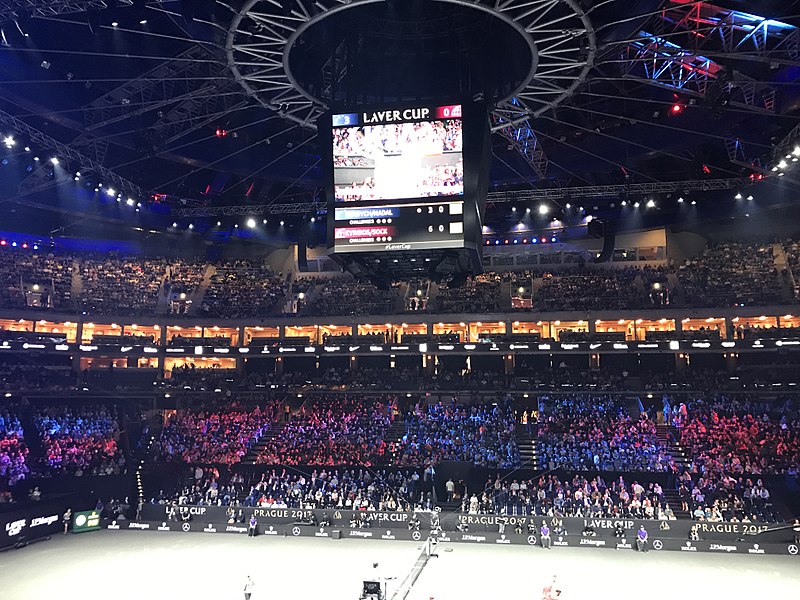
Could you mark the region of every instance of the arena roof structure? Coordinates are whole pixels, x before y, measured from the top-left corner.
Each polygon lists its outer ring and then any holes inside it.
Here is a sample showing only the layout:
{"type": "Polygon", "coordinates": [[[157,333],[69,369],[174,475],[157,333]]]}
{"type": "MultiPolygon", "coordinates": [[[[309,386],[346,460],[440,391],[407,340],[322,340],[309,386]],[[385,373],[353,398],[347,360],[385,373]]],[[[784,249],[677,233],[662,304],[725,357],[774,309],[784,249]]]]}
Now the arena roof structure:
{"type": "Polygon", "coordinates": [[[653,0],[580,2],[576,0],[317,0],[79,1],[1,0],[0,5],[0,132],[6,142],[0,177],[8,227],[72,235],[89,231],[135,230],[143,234],[193,226],[194,235],[216,235],[241,223],[243,216],[264,215],[273,227],[324,216],[323,171],[315,120],[325,109],[351,104],[452,97],[483,97],[491,103],[492,161],[488,219],[504,220],[513,203],[547,203],[551,215],[563,213],[572,198],[584,198],[596,215],[612,218],[625,198],[655,199],[651,217],[673,222],[684,218],[677,199],[700,190],[710,203],[758,185],[760,198],[784,207],[800,181],[795,165],[800,111],[800,20],[796,2],[653,0]]]}

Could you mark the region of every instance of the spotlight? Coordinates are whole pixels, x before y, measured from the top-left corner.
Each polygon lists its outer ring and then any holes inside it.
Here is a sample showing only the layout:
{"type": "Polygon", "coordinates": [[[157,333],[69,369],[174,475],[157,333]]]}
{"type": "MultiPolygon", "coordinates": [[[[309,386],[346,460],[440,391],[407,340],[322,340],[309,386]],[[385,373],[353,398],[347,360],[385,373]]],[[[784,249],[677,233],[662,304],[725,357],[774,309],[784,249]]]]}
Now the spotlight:
{"type": "Polygon", "coordinates": [[[280,226],[284,226],[284,224],[285,224],[283,220],[280,221],[280,226]]]}
{"type": "Polygon", "coordinates": [[[14,136],[8,135],[10,136],[6,136],[3,140],[4,143],[7,148],[12,148],[15,144],[16,143],[13,137],[14,136]]]}
{"type": "Polygon", "coordinates": [[[194,229],[194,225],[190,223],[188,226],[188,229],[192,230],[194,229]]]}
{"type": "Polygon", "coordinates": [[[677,104],[673,104],[671,109],[673,114],[677,114],[681,112],[683,108],[682,105],[675,103],[677,104]]]}
{"type": "Polygon", "coordinates": [[[694,200],[692,200],[691,202],[691,206],[692,204],[693,206],[696,205],[696,201],[694,200]]]}
{"type": "Polygon", "coordinates": [[[75,176],[74,179],[74,181],[79,181],[80,178],[77,176],[75,176]]]}
{"type": "Polygon", "coordinates": [[[571,204],[568,203],[565,205],[566,209],[570,209],[571,208],[571,204]]]}
{"type": "Polygon", "coordinates": [[[139,22],[140,25],[146,25],[147,23],[147,19],[141,19],[139,22]]]}
{"type": "Polygon", "coordinates": [[[262,224],[267,224],[267,219],[263,219],[262,222],[262,224]]]}
{"type": "Polygon", "coordinates": [[[78,170],[75,174],[76,177],[80,177],[81,176],[81,172],[79,171],[78,170]]]}
{"type": "Polygon", "coordinates": [[[253,218],[249,218],[246,223],[249,228],[253,228],[256,226],[256,222],[253,218]]]}
{"type": "Polygon", "coordinates": [[[110,188],[106,189],[106,194],[111,197],[115,196],[116,193],[114,189],[113,188],[110,188]]]}
{"type": "Polygon", "coordinates": [[[544,215],[548,214],[550,209],[547,205],[543,204],[542,204],[538,206],[538,211],[540,215],[544,215]]]}
{"type": "Polygon", "coordinates": [[[30,152],[30,148],[29,146],[25,146],[24,149],[25,152],[30,152]]]}
{"type": "Polygon", "coordinates": [[[627,205],[627,201],[626,200],[622,200],[621,203],[622,206],[626,206],[627,205]]]}
{"type": "Polygon", "coordinates": [[[220,227],[221,226],[221,222],[219,220],[217,223],[217,227],[220,227]]]}
{"type": "Polygon", "coordinates": [[[119,25],[119,23],[115,21],[111,23],[111,25],[113,28],[117,28],[119,25]]]}
{"type": "Polygon", "coordinates": [[[800,145],[796,145],[791,153],[795,156],[800,156],[800,145]]]}
{"type": "Polygon", "coordinates": [[[173,228],[177,228],[178,226],[177,222],[173,222],[172,226],[173,228]]]}
{"type": "Polygon", "coordinates": [[[531,208],[527,208],[526,211],[526,213],[531,213],[531,208]]]}
{"type": "Polygon", "coordinates": [[[684,202],[684,198],[683,197],[679,197],[677,201],[678,203],[682,203],[684,202]]]}
{"type": "Polygon", "coordinates": [[[747,200],[749,201],[751,201],[755,198],[752,195],[748,195],[747,200]]]}
{"type": "Polygon", "coordinates": [[[788,164],[785,159],[782,159],[778,164],[777,166],[781,169],[787,168],[788,164]]]}
{"type": "Polygon", "coordinates": [[[316,220],[315,217],[311,217],[310,221],[311,223],[315,223],[316,220]]]}
{"type": "Polygon", "coordinates": [[[51,163],[55,166],[59,164],[59,159],[56,157],[52,157],[51,159],[51,163]]]}
{"type": "Polygon", "coordinates": [[[128,198],[126,202],[127,205],[129,206],[133,206],[135,203],[133,199],[132,198],[128,198]]]}
{"type": "Polygon", "coordinates": [[[40,162],[38,161],[40,160],[38,156],[36,156],[32,159],[36,162],[40,162]]]}
{"type": "Polygon", "coordinates": [[[517,210],[515,206],[511,208],[512,212],[516,212],[516,210],[517,210]]]}
{"type": "Polygon", "coordinates": [[[656,205],[654,200],[653,199],[649,199],[646,205],[649,208],[654,208],[655,206],[656,205]]]}
{"type": "Polygon", "coordinates": [[[741,193],[737,193],[735,196],[736,201],[737,200],[741,200],[742,198],[742,197],[741,193]]]}
{"type": "Polygon", "coordinates": [[[638,201],[636,202],[635,202],[633,206],[636,208],[639,208],[640,204],[638,201]]]}

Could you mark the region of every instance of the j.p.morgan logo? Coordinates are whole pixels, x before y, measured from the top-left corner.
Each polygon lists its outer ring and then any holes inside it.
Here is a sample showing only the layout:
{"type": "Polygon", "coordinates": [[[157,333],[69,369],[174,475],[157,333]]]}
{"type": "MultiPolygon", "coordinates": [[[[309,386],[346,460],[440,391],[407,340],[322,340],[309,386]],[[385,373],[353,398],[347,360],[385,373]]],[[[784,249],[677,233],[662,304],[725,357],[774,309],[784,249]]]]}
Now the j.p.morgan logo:
{"type": "Polygon", "coordinates": [[[365,538],[369,538],[373,537],[373,533],[370,531],[356,530],[352,530],[349,532],[349,536],[352,537],[365,538]]]}
{"type": "Polygon", "coordinates": [[[48,515],[50,516],[38,517],[31,520],[30,526],[31,528],[44,525],[50,525],[58,521],[59,518],[58,515],[48,515]]]}
{"type": "Polygon", "coordinates": [[[143,530],[150,529],[150,523],[131,522],[127,525],[129,529],[138,529],[143,530]]]}
{"type": "Polygon", "coordinates": [[[710,544],[709,549],[712,551],[734,552],[738,552],[738,546],[733,545],[710,544]]]}
{"type": "Polygon", "coordinates": [[[5,529],[9,537],[11,537],[19,535],[26,524],[27,520],[25,519],[21,519],[19,520],[13,521],[6,524],[5,529]]]}
{"type": "Polygon", "coordinates": [[[245,533],[247,532],[247,528],[243,526],[228,525],[225,530],[226,532],[239,533],[245,533]]]}

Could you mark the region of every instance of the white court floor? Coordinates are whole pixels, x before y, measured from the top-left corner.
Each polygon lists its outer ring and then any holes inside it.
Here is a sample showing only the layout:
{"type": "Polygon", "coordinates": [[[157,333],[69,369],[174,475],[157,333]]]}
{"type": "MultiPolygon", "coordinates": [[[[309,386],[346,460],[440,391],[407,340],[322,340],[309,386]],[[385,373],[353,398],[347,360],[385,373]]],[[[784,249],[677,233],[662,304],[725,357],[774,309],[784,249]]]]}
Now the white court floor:
{"type": "MultiPolygon", "coordinates": [[[[0,554],[0,599],[5,600],[33,600],[55,598],[62,600],[163,600],[188,598],[192,600],[241,600],[244,581],[249,573],[257,584],[252,600],[358,600],[362,581],[373,576],[372,562],[378,562],[380,577],[397,577],[401,582],[420,554],[417,543],[301,538],[249,538],[233,535],[214,535],[155,532],[103,531],[59,537],[21,549],[0,554]]],[[[563,600],[645,597],[649,600],[704,597],[731,598],[796,598],[800,589],[800,557],[662,553],[560,548],[549,551],[526,547],[485,547],[462,544],[439,545],[439,558],[431,558],[407,600],[490,600],[503,598],[540,600],[542,587],[557,573],[563,600]]]]}

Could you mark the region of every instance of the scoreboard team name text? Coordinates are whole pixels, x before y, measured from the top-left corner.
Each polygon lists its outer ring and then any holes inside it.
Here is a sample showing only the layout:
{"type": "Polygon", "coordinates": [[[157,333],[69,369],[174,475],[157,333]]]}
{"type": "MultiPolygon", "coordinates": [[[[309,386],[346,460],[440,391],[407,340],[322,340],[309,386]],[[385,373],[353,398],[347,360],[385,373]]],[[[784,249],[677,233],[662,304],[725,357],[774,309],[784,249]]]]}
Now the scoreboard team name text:
{"type": "Polygon", "coordinates": [[[383,123],[387,123],[426,119],[430,117],[430,108],[411,108],[403,110],[391,110],[377,111],[370,113],[363,113],[363,124],[383,123]]]}

